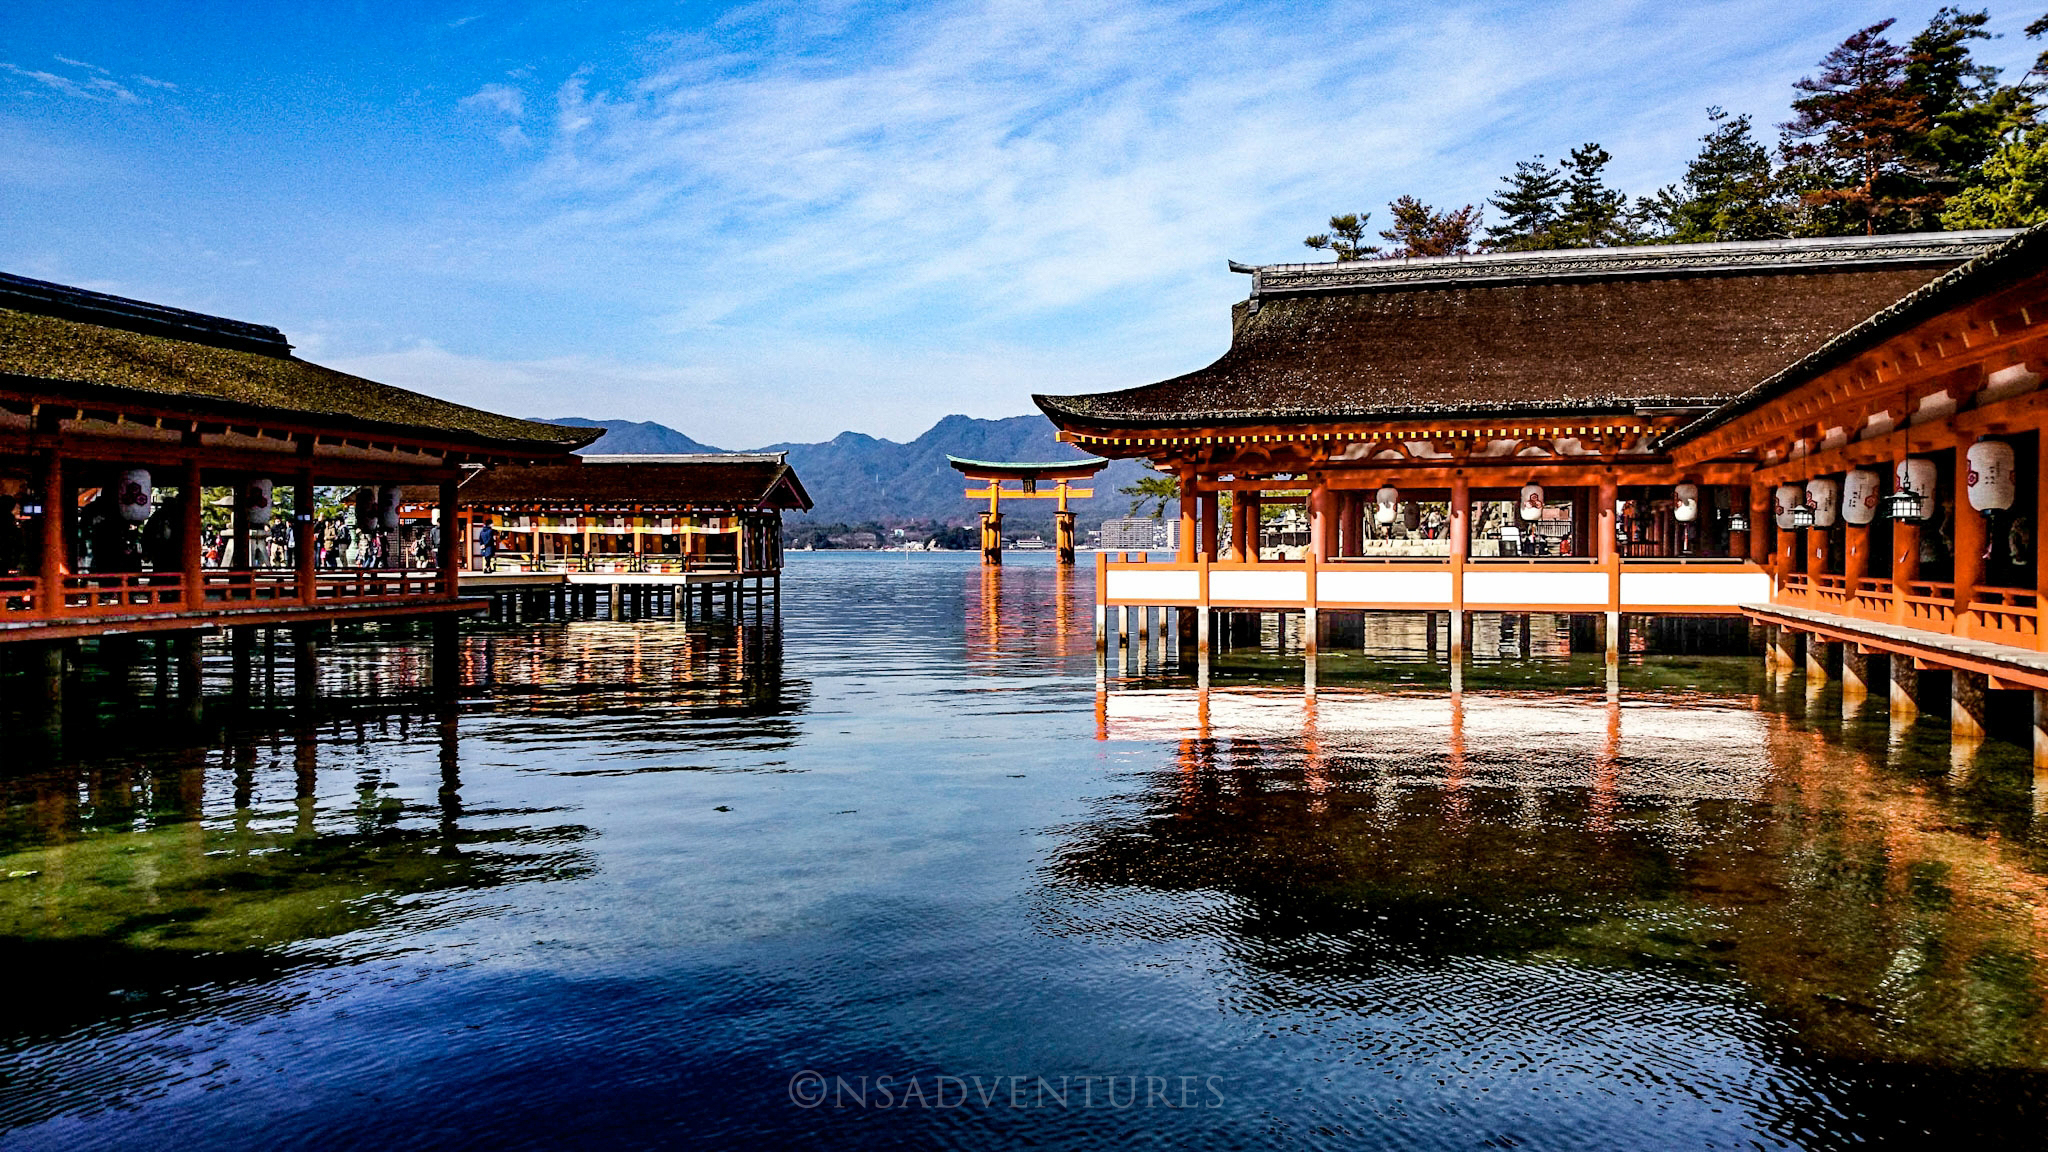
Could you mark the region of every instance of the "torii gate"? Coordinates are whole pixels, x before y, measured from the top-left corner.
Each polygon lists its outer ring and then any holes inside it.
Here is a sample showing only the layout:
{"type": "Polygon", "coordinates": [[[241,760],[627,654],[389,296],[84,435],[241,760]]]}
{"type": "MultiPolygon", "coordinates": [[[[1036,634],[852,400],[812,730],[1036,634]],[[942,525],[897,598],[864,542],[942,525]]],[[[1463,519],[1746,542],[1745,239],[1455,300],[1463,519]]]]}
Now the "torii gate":
{"type": "Polygon", "coordinates": [[[969,488],[965,494],[969,499],[988,498],[988,508],[980,514],[982,560],[986,566],[1002,565],[1001,499],[1057,499],[1059,503],[1055,518],[1058,564],[1071,565],[1075,562],[1074,513],[1068,509],[1068,498],[1092,498],[1094,490],[1070,487],[1072,481],[1087,479],[1110,464],[1106,458],[1094,457],[1055,462],[988,462],[947,456],[950,465],[971,480],[986,481],[987,488],[969,488]],[[1053,491],[1041,492],[1037,488],[1044,479],[1057,483],[1053,491]],[[1003,488],[1004,480],[1018,480],[1017,487],[1003,488]]]}

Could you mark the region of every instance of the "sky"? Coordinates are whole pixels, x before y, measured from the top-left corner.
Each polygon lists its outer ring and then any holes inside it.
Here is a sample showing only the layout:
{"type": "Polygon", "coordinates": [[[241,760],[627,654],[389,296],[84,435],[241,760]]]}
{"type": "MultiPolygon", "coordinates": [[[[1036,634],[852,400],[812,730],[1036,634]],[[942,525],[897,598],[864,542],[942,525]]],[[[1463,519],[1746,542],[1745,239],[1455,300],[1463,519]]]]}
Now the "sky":
{"type": "MultiPolygon", "coordinates": [[[[1894,15],[1903,41],[1937,5],[1857,2],[1299,3],[1048,0],[527,3],[73,3],[45,0],[0,9],[0,270],[281,327],[309,360],[513,415],[656,420],[728,449],[828,438],[845,429],[905,441],[951,412],[993,418],[1033,411],[1029,395],[1137,386],[1202,367],[1228,346],[1228,309],[1250,286],[1226,265],[1317,259],[1300,242],[1333,213],[1371,209],[1376,229],[1402,193],[1444,208],[1484,200],[1516,161],[1597,140],[1615,155],[1610,180],[1634,196],[1674,181],[1696,149],[1710,104],[1753,114],[1768,139],[1787,116],[1792,84],[1855,28],[1894,15]]],[[[2015,77],[2041,47],[2020,34],[2037,9],[1994,7],[1995,40],[1977,52],[2015,77]]]]}

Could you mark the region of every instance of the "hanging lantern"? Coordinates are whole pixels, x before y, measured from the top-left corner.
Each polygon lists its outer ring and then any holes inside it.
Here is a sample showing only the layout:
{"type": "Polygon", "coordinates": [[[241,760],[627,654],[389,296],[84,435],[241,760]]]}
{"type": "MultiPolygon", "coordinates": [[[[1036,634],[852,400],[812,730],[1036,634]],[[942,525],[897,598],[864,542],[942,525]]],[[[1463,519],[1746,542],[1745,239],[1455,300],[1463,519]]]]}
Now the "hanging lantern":
{"type": "Polygon", "coordinates": [[[1727,527],[1730,532],[1749,532],[1750,526],[1747,514],[1742,509],[1733,510],[1727,520],[1727,527]]]}
{"type": "Polygon", "coordinates": [[[1806,486],[1806,504],[1813,512],[1813,526],[1824,529],[1831,528],[1836,522],[1839,506],[1839,483],[1831,477],[1818,477],[1809,481],[1806,486]]]}
{"type": "Polygon", "coordinates": [[[1841,511],[1842,518],[1850,525],[1861,526],[1870,524],[1876,516],[1881,481],[1877,472],[1859,467],[1850,471],[1844,476],[1841,511]]]}
{"type": "Polygon", "coordinates": [[[122,473],[117,491],[121,517],[126,523],[139,525],[147,521],[153,511],[153,497],[152,478],[150,472],[144,469],[132,469],[122,473]]]}
{"type": "Polygon", "coordinates": [[[403,487],[392,485],[379,489],[377,495],[377,509],[378,523],[385,531],[396,530],[400,523],[400,511],[403,495],[403,487]]]}
{"type": "Polygon", "coordinates": [[[1519,505],[1520,517],[1523,521],[1535,521],[1541,518],[1545,504],[1545,490],[1538,484],[1530,483],[1522,486],[1519,505]]]}
{"type": "Polygon", "coordinates": [[[1673,515],[1675,520],[1682,523],[1694,521],[1698,512],[1699,490],[1697,485],[1689,483],[1681,483],[1674,487],[1674,506],[1673,515]]]}
{"type": "Polygon", "coordinates": [[[1392,525],[1396,521],[1398,513],[1399,490],[1391,486],[1383,486],[1376,494],[1375,522],[1382,526],[1392,525]]]}
{"type": "Polygon", "coordinates": [[[2008,511],[2013,505],[2015,481],[2014,452],[2010,443],[1996,440],[1980,440],[1970,446],[1966,453],[1968,471],[1966,487],[1970,505],[1976,512],[2008,511]]]}
{"type": "Polygon", "coordinates": [[[256,479],[246,484],[242,494],[242,505],[246,512],[249,525],[254,528],[266,527],[271,518],[272,510],[271,496],[273,482],[269,479],[256,479]]]}
{"type": "Polygon", "coordinates": [[[1896,520],[1912,523],[1924,522],[1931,516],[1934,508],[1933,496],[1937,480],[1937,468],[1931,459],[1909,458],[1896,465],[1894,493],[1886,500],[1888,513],[1896,520]]]}
{"type": "Polygon", "coordinates": [[[1790,515],[1790,527],[1796,530],[1803,530],[1813,528],[1815,521],[1815,511],[1809,506],[1803,503],[1792,507],[1790,515]]]}
{"type": "Polygon", "coordinates": [[[1401,505],[1401,521],[1405,529],[1411,532],[1418,530],[1421,523],[1421,516],[1419,504],[1413,501],[1407,501],[1401,505]]]}
{"type": "Polygon", "coordinates": [[[1782,530],[1794,529],[1793,510],[1803,505],[1804,491],[1798,484],[1781,484],[1773,492],[1773,512],[1775,525],[1782,530]]]}

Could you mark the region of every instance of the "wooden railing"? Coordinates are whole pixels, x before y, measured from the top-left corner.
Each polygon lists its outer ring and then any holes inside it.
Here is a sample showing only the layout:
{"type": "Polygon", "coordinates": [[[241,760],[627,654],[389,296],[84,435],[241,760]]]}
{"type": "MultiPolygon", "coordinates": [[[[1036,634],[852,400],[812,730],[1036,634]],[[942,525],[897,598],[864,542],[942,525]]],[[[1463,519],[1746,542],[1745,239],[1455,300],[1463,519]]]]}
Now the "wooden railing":
{"type": "Polygon", "coordinates": [[[62,577],[53,596],[41,578],[33,576],[0,576],[0,622],[16,624],[45,620],[86,620],[138,616],[206,615],[215,612],[345,605],[359,602],[444,600],[450,593],[437,570],[423,569],[321,572],[315,580],[313,605],[307,605],[297,571],[285,569],[242,571],[207,569],[195,594],[181,573],[71,574],[62,577]]]}
{"type": "Polygon", "coordinates": [[[1964,611],[1962,632],[1972,637],[2031,647],[2039,647],[2040,626],[2038,596],[2034,589],[1978,587],[1964,611]]]}
{"type": "Polygon", "coordinates": [[[65,616],[127,615],[154,612],[178,612],[189,608],[183,575],[170,573],[94,574],[66,576],[62,578],[60,604],[41,604],[43,612],[53,607],[65,616]]]}
{"type": "Polygon", "coordinates": [[[1903,594],[1905,622],[1908,626],[1943,632],[1951,632],[1955,613],[1954,607],[1955,589],[1952,583],[1908,581],[1903,594]]]}

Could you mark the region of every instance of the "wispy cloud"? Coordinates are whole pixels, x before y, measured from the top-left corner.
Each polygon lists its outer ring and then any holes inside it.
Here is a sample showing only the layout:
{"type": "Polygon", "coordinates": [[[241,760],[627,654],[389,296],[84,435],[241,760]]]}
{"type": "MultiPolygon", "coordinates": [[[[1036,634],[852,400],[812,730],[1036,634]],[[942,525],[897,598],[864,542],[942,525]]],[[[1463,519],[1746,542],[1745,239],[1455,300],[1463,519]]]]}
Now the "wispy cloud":
{"type": "MultiPolygon", "coordinates": [[[[916,406],[931,417],[964,407],[970,394],[924,371],[936,349],[994,359],[1027,345],[1046,374],[1031,382],[980,372],[1011,412],[1084,376],[1131,384],[1194,367],[1219,348],[1222,302],[1243,289],[1222,270],[1225,256],[1263,260],[1305,257],[1298,240],[1330,212],[1375,207],[1406,191],[1443,204],[1483,199],[1513,159],[1598,138],[1625,160],[1617,174],[1644,192],[1643,172],[1674,176],[1711,103],[1754,108],[1753,93],[1787,84],[1784,43],[1800,17],[1769,0],[1737,0],[1694,13],[1633,0],[1596,0],[1562,9],[1491,5],[1224,5],[1198,0],[943,0],[906,13],[768,3],[732,14],[714,32],[673,40],[640,75],[577,74],[556,90],[551,120],[535,124],[518,89],[489,83],[463,102],[511,119],[541,143],[511,222],[535,251],[604,253],[606,274],[673,268],[655,303],[665,338],[646,341],[681,362],[742,348],[859,345],[876,372],[922,394],[916,406]]],[[[831,411],[839,398],[812,377],[781,379],[759,366],[746,373],[754,390],[817,395],[831,411]]]]}
{"type": "Polygon", "coordinates": [[[27,69],[11,63],[0,63],[0,70],[35,82],[65,95],[86,100],[125,103],[139,103],[141,98],[133,91],[113,78],[108,70],[85,62],[59,56],[55,60],[86,74],[81,76],[67,76],[45,70],[27,69]]]}

